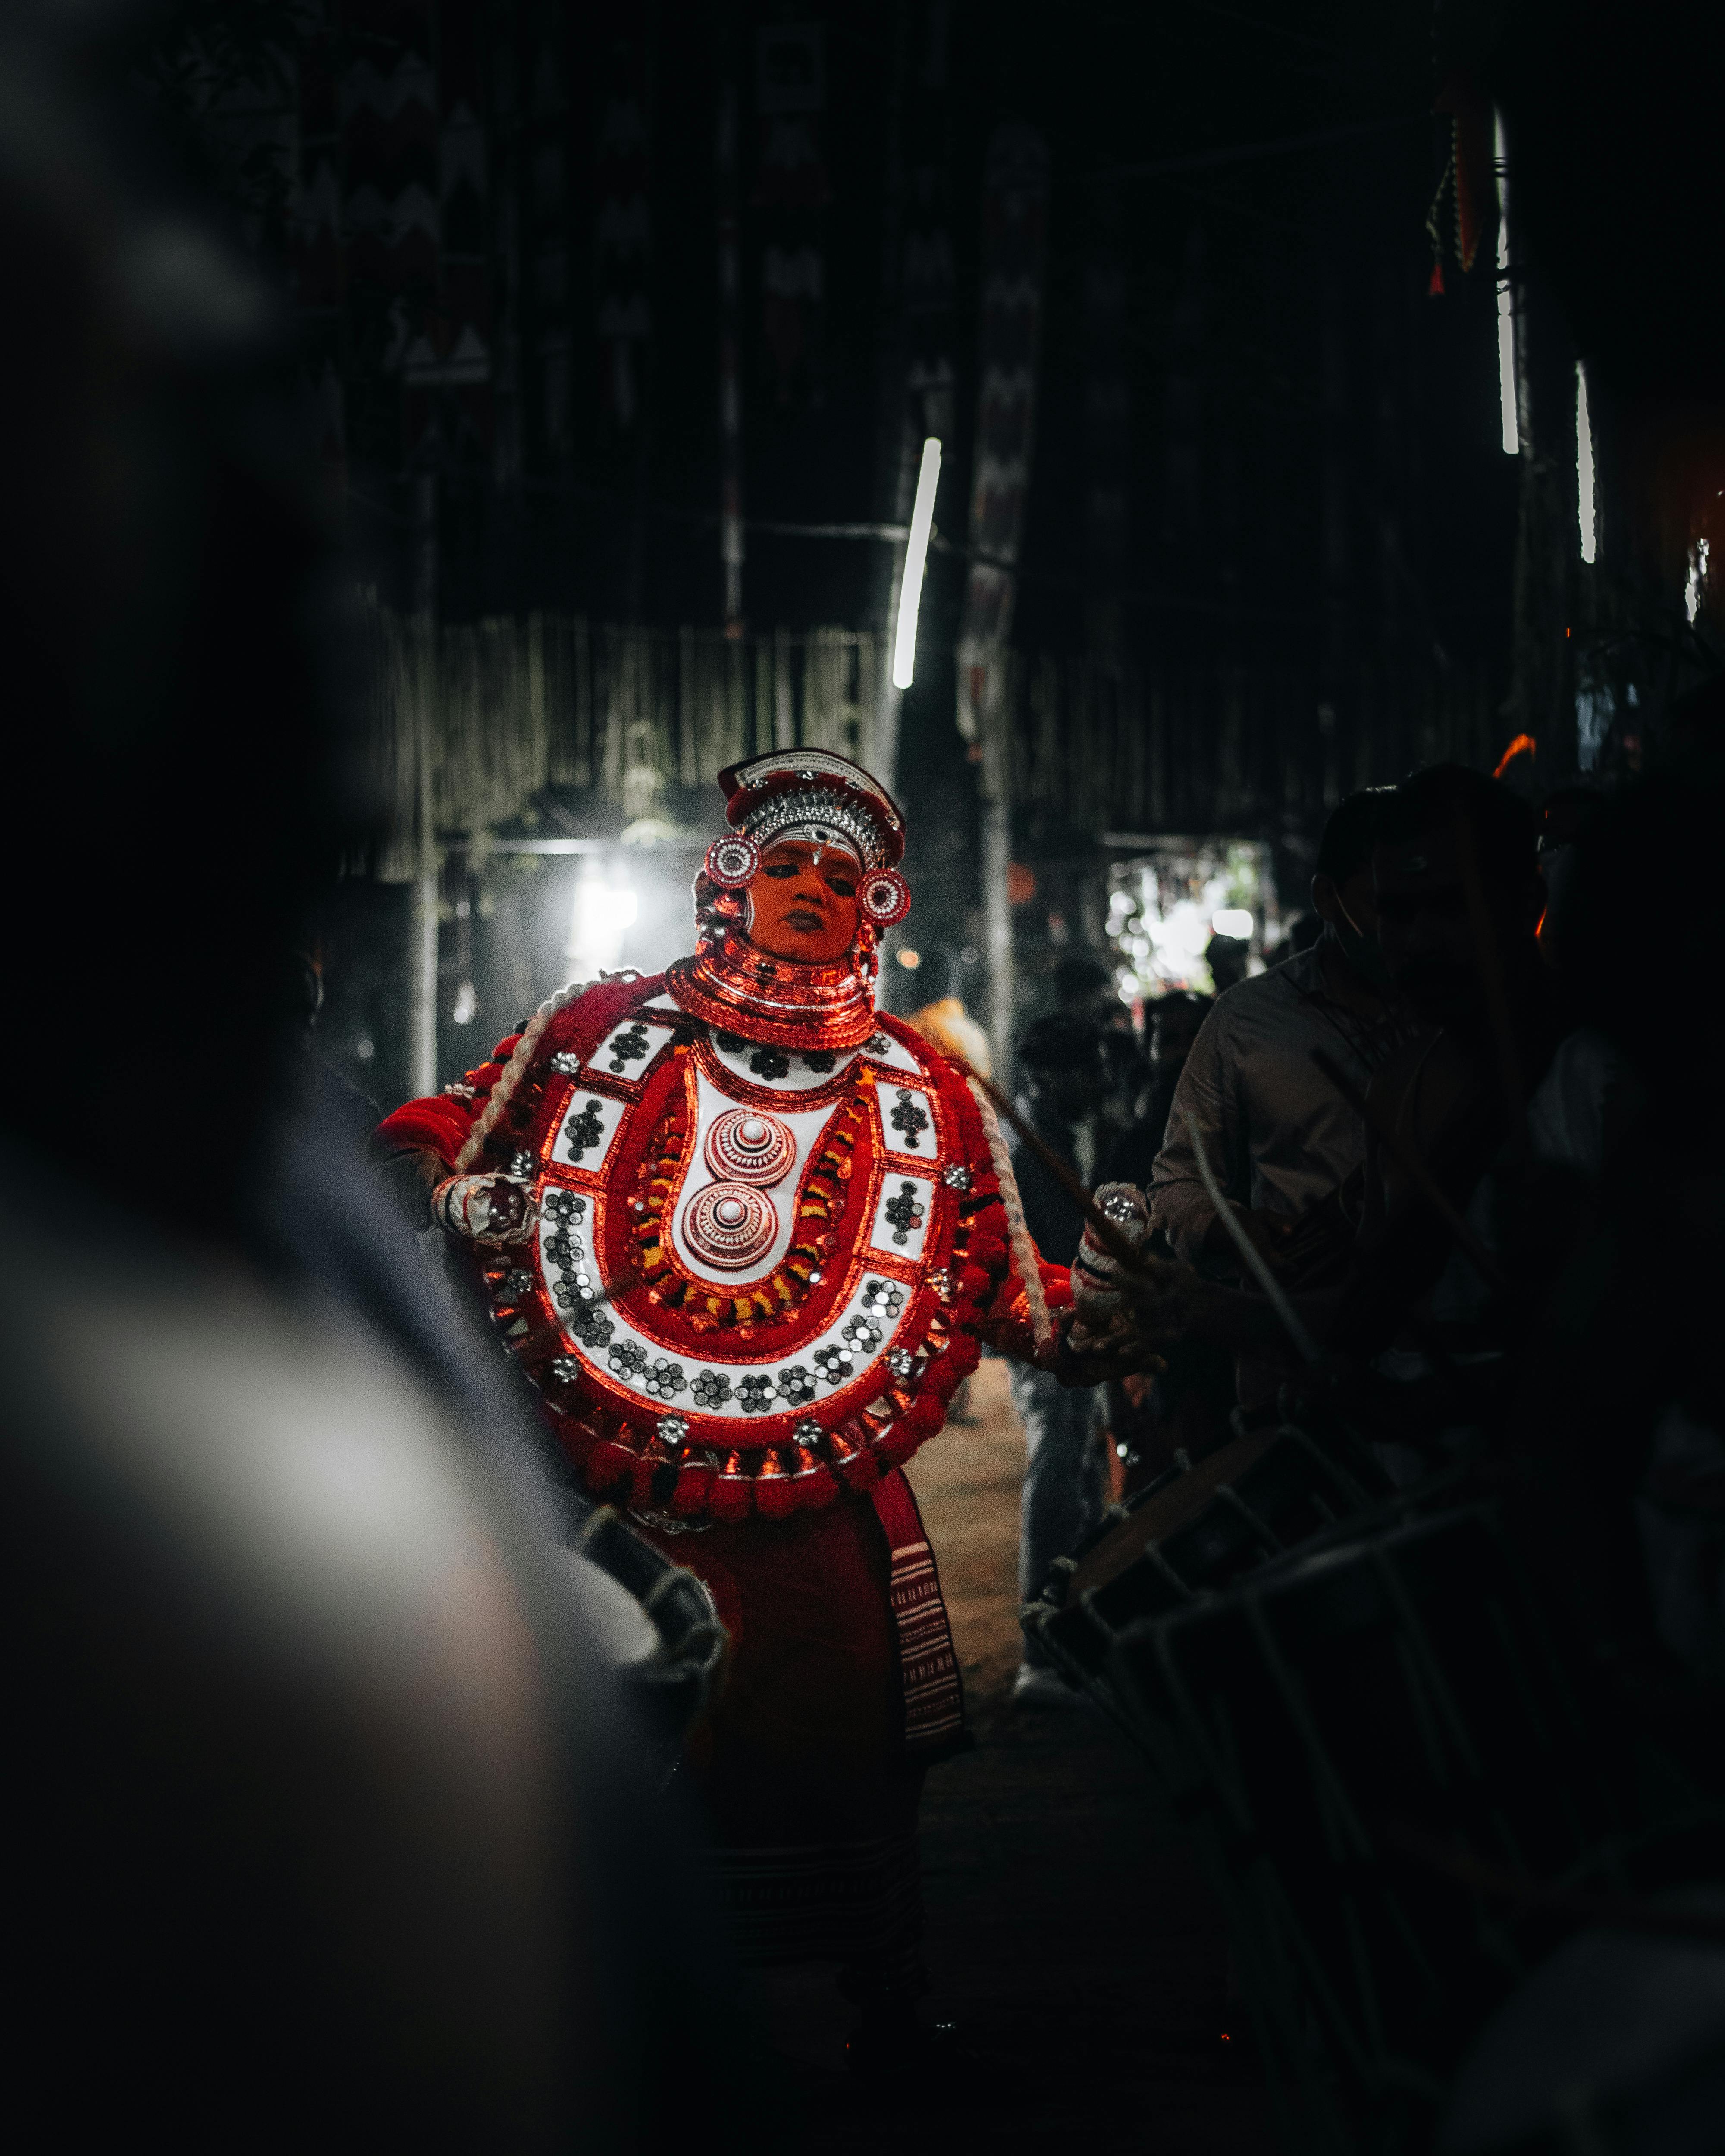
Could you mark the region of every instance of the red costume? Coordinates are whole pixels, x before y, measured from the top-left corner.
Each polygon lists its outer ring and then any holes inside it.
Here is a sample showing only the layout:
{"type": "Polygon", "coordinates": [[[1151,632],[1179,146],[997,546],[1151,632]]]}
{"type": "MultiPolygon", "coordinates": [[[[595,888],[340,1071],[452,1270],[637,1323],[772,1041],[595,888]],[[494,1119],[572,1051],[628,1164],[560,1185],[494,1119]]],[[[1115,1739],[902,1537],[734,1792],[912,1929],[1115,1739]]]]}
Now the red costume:
{"type": "Polygon", "coordinates": [[[729,1683],[691,1753],[720,1839],[721,1871],[743,1948],[762,1961],[835,1957],[887,1988],[908,1980],[919,1927],[914,1830],[922,1766],[963,1741],[962,1689],[934,1567],[901,1463],[937,1430],[982,1342],[1048,1362],[1064,1353],[1046,1309],[1070,1301],[1065,1271],[1043,1266],[1001,1199],[999,1133],[958,1070],[911,1029],[874,1012],[875,923],[903,911],[901,819],[884,790],[844,758],[805,750],[761,757],[723,775],[734,835],[716,842],[696,891],[701,947],[660,978],[612,979],[555,998],[464,1086],[401,1109],[382,1126],[387,1143],[434,1152],[449,1169],[511,1177],[537,1202],[531,1240],[475,1252],[477,1274],[499,1332],[540,1391],[547,1419],[588,1485],[708,1584],[733,1642],[729,1683]],[[857,859],[861,927],[837,963],[809,966],[763,954],[744,934],[761,850],[795,831],[857,859]]]}

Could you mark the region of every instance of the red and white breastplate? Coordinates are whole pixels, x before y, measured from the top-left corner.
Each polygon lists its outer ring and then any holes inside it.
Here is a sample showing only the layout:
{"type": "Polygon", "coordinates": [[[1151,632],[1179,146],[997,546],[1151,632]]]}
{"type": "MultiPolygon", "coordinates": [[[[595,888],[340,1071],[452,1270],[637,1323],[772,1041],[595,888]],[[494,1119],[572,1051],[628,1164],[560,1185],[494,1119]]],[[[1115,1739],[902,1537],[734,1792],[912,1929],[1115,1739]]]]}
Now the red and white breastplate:
{"type": "Polygon", "coordinates": [[[530,1252],[486,1263],[485,1281],[493,1311],[589,1485],[647,1511],[684,1518],[780,1516],[869,1484],[940,1426],[951,1392],[978,1358],[972,1326],[1007,1270],[1004,1216],[976,1106],[958,1073],[915,1034],[886,1019],[861,1048],[844,1051],[761,1045],[691,1018],[655,980],[591,988],[528,1039],[497,1090],[503,1104],[475,1163],[531,1176],[542,1216],[530,1252]]]}

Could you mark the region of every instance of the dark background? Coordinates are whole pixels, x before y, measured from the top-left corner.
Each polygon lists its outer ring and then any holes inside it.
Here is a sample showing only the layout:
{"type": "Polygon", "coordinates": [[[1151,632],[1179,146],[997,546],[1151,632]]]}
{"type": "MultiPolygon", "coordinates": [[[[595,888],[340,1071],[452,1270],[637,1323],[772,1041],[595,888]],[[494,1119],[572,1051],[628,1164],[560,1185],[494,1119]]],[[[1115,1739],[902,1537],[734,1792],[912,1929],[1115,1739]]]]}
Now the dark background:
{"type": "MultiPolygon", "coordinates": [[[[955,726],[954,649],[963,603],[978,382],[983,160],[1002,121],[1039,131],[1051,175],[1034,436],[1016,593],[1014,846],[1037,886],[1014,920],[1027,1014],[1060,949],[1101,944],[1110,827],[1241,835],[1271,847],[1285,909],[1300,904],[1317,826],[1341,793],[1445,753],[1491,765],[1518,732],[1538,739],[1509,777],[1538,794],[1579,776],[1575,696],[1597,684],[1614,729],[1592,783],[1639,756],[1658,709],[1713,663],[1706,606],[1692,628],[1681,595],[1721,434],[1717,183],[1708,162],[1718,22],[1689,8],[1355,4],[1029,7],[954,0],[596,8],[506,0],[265,0],[241,9],[203,3],[158,12],[143,60],[293,305],[311,411],[361,587],[382,608],[459,624],[547,612],[680,633],[723,624],[716,110],[726,79],[737,90],[743,634],[891,626],[893,559],[886,542],[762,528],[899,521],[906,451],[937,419],[946,451],[913,686],[905,697],[898,765],[920,916],[952,957],[978,942],[977,770],[955,726]],[[1503,112],[1511,146],[1513,283],[1534,422],[1522,456],[1499,444],[1494,206],[1466,272],[1442,182],[1455,135],[1433,104],[1503,112]],[[791,177],[774,163],[762,39],[802,26],[816,32],[823,82],[791,177]],[[1589,362],[1600,463],[1601,558],[1584,571],[1575,543],[1574,367],[1589,362]],[[1124,734],[1156,726],[1164,783],[1127,801],[1110,776],[1124,734]],[[819,292],[775,311],[773,259],[814,262],[819,292]],[[608,320],[633,307],[628,408],[619,408],[608,320]],[[1034,680],[1070,685],[1035,747],[1034,680]],[[927,362],[947,378],[944,404],[907,386],[927,362]],[[621,149],[612,136],[619,98],[640,123],[621,149]]],[[[439,1063],[456,1069],[555,983],[561,953],[542,863],[471,870],[474,830],[445,829],[442,1004],[464,977],[480,991],[471,1030],[442,1018],[439,1063]]],[[[404,889],[359,875],[321,926],[330,1052],[384,1096],[403,1089],[404,889]]],[[[527,814],[614,838],[616,802],[569,788],[527,814]]],[[[671,776],[663,810],[693,834],[712,824],[716,796],[671,776]]]]}

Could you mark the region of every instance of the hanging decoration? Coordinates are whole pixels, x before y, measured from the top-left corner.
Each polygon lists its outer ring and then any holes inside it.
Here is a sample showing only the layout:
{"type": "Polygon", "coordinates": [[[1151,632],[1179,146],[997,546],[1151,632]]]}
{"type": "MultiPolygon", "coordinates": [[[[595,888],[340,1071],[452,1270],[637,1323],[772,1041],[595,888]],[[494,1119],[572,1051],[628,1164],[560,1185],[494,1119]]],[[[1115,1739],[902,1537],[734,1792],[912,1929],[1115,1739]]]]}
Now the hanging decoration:
{"type": "Polygon", "coordinates": [[[973,551],[958,647],[957,724],[967,742],[979,741],[984,710],[992,709],[1004,691],[1001,665],[1009,634],[1032,452],[1049,193],[1049,157],[1043,137],[1024,122],[1006,122],[994,131],[985,165],[983,206],[983,274],[978,397],[968,542],[973,551]]]}
{"type": "Polygon", "coordinates": [[[825,292],[824,213],[832,194],[821,149],[819,123],[825,105],[824,30],[819,23],[779,23],[757,31],[756,102],[760,126],[760,154],[752,205],[760,213],[762,318],[766,373],[781,408],[820,400],[822,384],[821,329],[825,292]]]}

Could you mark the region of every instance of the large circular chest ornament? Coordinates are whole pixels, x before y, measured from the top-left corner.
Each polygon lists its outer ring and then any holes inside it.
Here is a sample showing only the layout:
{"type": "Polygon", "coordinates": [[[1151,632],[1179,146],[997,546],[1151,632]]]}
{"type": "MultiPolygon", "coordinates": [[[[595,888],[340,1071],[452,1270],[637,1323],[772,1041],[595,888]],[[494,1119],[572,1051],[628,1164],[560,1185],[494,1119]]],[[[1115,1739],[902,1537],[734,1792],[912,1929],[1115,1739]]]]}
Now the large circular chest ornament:
{"type": "Polygon", "coordinates": [[[771,1201],[760,1188],[748,1183],[731,1180],[711,1183],[697,1194],[687,1209],[682,1229],[693,1255],[717,1270],[742,1270],[757,1262],[772,1245],[778,1231],[777,1214],[771,1201]]]}
{"type": "Polygon", "coordinates": [[[776,1117],[757,1111],[734,1108],[718,1116],[709,1128],[705,1142],[706,1158],[714,1174],[721,1178],[762,1185],[776,1184],[789,1173],[796,1160],[796,1143],[791,1131],[776,1117]]]}

